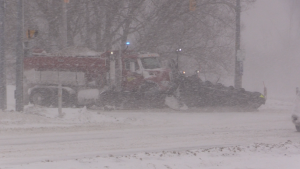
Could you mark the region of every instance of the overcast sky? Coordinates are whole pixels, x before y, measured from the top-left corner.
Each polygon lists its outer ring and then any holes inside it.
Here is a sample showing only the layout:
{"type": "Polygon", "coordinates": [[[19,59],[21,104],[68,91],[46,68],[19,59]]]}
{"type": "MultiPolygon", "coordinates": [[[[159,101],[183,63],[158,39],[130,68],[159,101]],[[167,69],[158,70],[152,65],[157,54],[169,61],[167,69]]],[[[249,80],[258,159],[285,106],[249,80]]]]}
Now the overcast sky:
{"type": "Polygon", "coordinates": [[[265,83],[268,89],[268,97],[292,98],[295,93],[295,88],[300,85],[300,35],[299,22],[296,21],[299,20],[299,15],[298,10],[290,10],[297,5],[297,0],[293,5],[291,0],[257,0],[255,4],[248,10],[242,13],[242,21],[243,25],[242,38],[242,45],[246,52],[246,60],[244,63],[243,87],[250,90],[263,92],[263,82],[265,83]]]}

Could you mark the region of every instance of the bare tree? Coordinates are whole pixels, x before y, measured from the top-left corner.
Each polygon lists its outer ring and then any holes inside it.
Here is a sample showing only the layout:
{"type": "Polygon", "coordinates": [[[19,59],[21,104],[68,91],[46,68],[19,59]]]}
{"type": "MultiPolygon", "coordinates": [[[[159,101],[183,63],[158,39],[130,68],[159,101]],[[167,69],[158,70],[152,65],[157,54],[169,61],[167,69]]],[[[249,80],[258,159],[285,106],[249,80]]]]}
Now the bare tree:
{"type": "MultiPolygon", "coordinates": [[[[84,46],[99,51],[114,49],[124,48],[127,40],[132,41],[131,48],[138,51],[142,51],[156,52],[168,57],[174,57],[176,49],[183,48],[182,56],[195,58],[199,64],[205,71],[218,73],[229,72],[233,71],[235,24],[235,0],[197,0],[197,9],[194,11],[189,11],[189,1],[175,0],[72,0],[67,5],[68,46],[84,46]]],[[[58,50],[62,48],[61,41],[63,16],[62,7],[63,0],[27,0],[25,3],[25,29],[35,29],[39,31],[39,35],[35,40],[35,46],[48,51],[58,50]]],[[[9,48],[15,44],[16,6],[15,0],[10,0],[6,2],[7,19],[6,30],[6,47],[8,52],[13,53],[13,48],[9,48]]],[[[245,9],[255,0],[243,0],[243,9],[245,9]]]]}

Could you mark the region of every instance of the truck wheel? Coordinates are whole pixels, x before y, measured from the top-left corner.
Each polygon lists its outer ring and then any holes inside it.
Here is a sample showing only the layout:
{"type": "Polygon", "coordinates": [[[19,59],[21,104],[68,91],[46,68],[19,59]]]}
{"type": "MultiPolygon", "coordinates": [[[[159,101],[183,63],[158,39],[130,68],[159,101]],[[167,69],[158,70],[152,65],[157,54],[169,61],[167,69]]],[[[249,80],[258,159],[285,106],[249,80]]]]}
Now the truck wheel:
{"type": "Polygon", "coordinates": [[[31,96],[31,99],[30,99],[32,103],[32,104],[42,106],[49,107],[51,104],[49,100],[50,100],[49,97],[49,96],[46,92],[42,92],[36,91],[38,92],[34,92],[31,96]]]}
{"type": "Polygon", "coordinates": [[[299,131],[300,133],[300,126],[295,126],[298,133],[299,131]]]}
{"type": "Polygon", "coordinates": [[[99,98],[97,106],[103,107],[104,110],[110,111],[115,109],[115,103],[117,99],[116,98],[116,93],[110,91],[106,91],[102,93],[101,92],[100,98],[99,98]]]}

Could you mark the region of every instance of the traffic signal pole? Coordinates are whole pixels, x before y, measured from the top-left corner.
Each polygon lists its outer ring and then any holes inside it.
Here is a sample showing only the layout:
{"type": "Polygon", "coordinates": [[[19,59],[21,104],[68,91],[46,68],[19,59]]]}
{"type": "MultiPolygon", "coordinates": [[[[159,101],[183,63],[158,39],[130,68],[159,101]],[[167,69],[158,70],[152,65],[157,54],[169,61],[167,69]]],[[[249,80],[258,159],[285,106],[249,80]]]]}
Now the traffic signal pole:
{"type": "Polygon", "coordinates": [[[68,46],[68,35],[67,31],[68,33],[67,26],[67,3],[69,3],[69,0],[63,0],[62,5],[62,17],[63,23],[62,27],[63,25],[62,34],[62,42],[63,48],[69,47],[68,46]]]}
{"type": "Polygon", "coordinates": [[[15,93],[16,105],[16,111],[21,112],[22,112],[24,108],[23,97],[23,57],[24,52],[23,45],[23,6],[23,0],[18,0],[18,4],[17,2],[18,7],[18,11],[17,15],[18,19],[17,26],[17,38],[16,55],[17,53],[16,60],[16,89],[15,93]]]}
{"type": "Polygon", "coordinates": [[[0,0],[0,109],[5,110],[6,110],[7,106],[7,97],[6,82],[6,78],[5,57],[5,41],[4,34],[5,36],[4,29],[5,15],[4,0],[0,0]]]}
{"type": "Polygon", "coordinates": [[[242,83],[243,65],[243,61],[238,59],[238,54],[240,50],[240,31],[240,19],[241,9],[240,0],[236,0],[236,36],[235,53],[235,70],[234,87],[236,88],[240,88],[242,87],[242,83]]]}

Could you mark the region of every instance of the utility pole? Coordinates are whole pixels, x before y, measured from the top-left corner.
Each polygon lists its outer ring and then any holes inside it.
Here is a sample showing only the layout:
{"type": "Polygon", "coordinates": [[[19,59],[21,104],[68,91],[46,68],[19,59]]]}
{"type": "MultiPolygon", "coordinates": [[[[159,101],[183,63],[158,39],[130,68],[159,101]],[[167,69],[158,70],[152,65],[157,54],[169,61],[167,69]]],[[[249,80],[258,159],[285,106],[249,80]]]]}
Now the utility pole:
{"type": "MultiPolygon", "coordinates": [[[[62,9],[63,10],[62,13],[63,27],[62,34],[62,38],[63,48],[69,47],[68,46],[67,42],[68,44],[67,27],[67,3],[69,3],[69,0],[63,0],[62,9]]],[[[63,117],[62,108],[62,86],[60,74],[60,68],[58,68],[58,109],[59,117],[63,117]]]]}
{"type": "Polygon", "coordinates": [[[241,9],[240,0],[236,0],[236,36],[235,53],[235,72],[234,87],[237,88],[237,89],[242,87],[242,82],[243,66],[243,62],[240,56],[241,55],[240,46],[240,26],[240,19],[241,9]]]}
{"type": "Polygon", "coordinates": [[[18,11],[17,15],[18,19],[17,26],[17,38],[16,55],[17,53],[16,62],[16,89],[15,93],[16,105],[16,111],[20,112],[23,111],[24,107],[23,100],[23,56],[24,52],[23,45],[23,25],[24,27],[23,20],[23,0],[18,0],[17,6],[18,11]]]}
{"type": "Polygon", "coordinates": [[[122,87],[122,58],[121,60],[122,56],[122,53],[124,49],[123,46],[123,44],[121,44],[119,48],[118,57],[117,55],[116,62],[116,89],[119,93],[122,89],[121,89],[122,87]]]}
{"type": "Polygon", "coordinates": [[[6,110],[7,106],[7,100],[6,81],[6,75],[5,70],[6,72],[5,63],[5,40],[4,35],[5,35],[4,31],[5,15],[5,10],[4,5],[5,7],[5,2],[4,0],[0,0],[0,107],[3,111],[6,110]]]}

